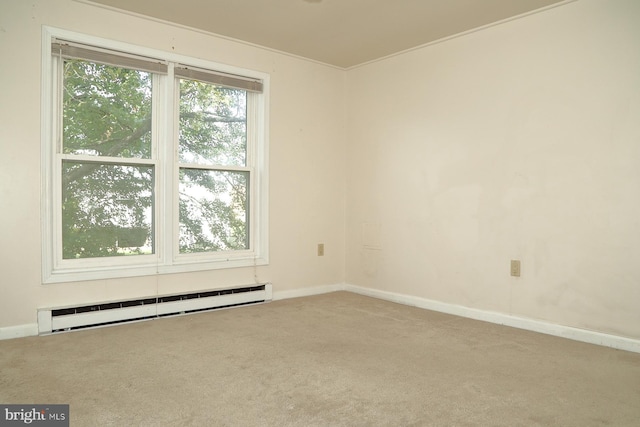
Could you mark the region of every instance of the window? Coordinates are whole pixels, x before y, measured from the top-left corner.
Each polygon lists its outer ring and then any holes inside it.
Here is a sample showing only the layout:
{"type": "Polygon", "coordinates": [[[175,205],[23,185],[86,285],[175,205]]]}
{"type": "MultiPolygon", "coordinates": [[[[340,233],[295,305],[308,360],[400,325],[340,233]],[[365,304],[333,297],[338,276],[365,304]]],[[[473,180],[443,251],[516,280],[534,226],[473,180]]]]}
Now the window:
{"type": "Polygon", "coordinates": [[[54,29],[46,29],[43,60],[43,89],[44,214],[43,276],[46,283],[267,264],[267,174],[266,97],[269,77],[260,73],[84,36],[54,29]]]}

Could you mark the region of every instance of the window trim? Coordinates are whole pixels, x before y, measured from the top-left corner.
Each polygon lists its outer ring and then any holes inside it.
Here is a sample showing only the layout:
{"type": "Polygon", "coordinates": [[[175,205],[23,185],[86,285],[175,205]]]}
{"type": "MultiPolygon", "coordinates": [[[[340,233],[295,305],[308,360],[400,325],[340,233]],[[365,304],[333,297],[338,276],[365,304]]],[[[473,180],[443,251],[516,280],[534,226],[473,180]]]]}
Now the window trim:
{"type": "Polygon", "coordinates": [[[153,275],[265,265],[269,264],[268,169],[268,124],[269,74],[121,42],[86,35],[57,28],[44,26],[42,34],[42,71],[41,78],[42,100],[41,108],[42,220],[42,284],[153,275]],[[57,210],[60,206],[55,200],[60,196],[61,186],[59,146],[60,107],[53,105],[61,98],[54,91],[59,70],[54,70],[51,46],[58,38],[79,45],[97,46],[103,55],[111,51],[167,63],[167,76],[154,85],[166,102],[160,105],[153,94],[154,133],[151,159],[123,159],[122,163],[155,164],[157,176],[155,181],[156,209],[155,226],[156,246],[154,254],[131,257],[118,257],[118,262],[114,263],[114,257],[76,260],[61,260],[61,227],[57,224],[60,214],[57,210]],[[255,144],[248,144],[247,161],[252,170],[249,190],[250,212],[249,218],[250,236],[250,249],[242,251],[226,251],[195,254],[180,254],[177,243],[178,229],[178,173],[180,165],[177,155],[177,115],[174,70],[176,66],[207,70],[224,78],[232,78],[255,87],[260,81],[262,92],[246,89],[253,99],[246,107],[252,109],[253,119],[247,126],[247,140],[254,138],[255,144]],[[159,121],[157,115],[173,119],[159,121]]]}

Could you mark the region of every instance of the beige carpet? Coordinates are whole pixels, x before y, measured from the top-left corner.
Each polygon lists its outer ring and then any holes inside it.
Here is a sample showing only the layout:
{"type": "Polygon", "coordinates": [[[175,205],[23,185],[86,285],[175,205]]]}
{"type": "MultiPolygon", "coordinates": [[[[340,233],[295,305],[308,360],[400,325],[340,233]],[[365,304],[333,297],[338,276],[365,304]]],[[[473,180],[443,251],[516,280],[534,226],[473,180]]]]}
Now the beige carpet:
{"type": "Polygon", "coordinates": [[[0,403],[69,403],[72,426],[159,426],[601,426],[640,426],[640,355],[413,308],[343,292],[265,304],[55,335],[0,341],[0,403]]]}

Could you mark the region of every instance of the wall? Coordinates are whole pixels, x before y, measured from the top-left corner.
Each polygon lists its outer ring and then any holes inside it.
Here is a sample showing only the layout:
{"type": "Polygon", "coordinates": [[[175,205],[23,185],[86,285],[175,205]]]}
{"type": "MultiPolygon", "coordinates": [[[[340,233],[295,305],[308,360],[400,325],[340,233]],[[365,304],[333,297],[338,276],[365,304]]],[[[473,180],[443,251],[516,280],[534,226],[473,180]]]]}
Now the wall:
{"type": "Polygon", "coordinates": [[[260,281],[273,281],[275,293],[294,295],[313,291],[314,287],[343,283],[461,306],[640,339],[640,243],[640,167],[640,49],[640,4],[634,0],[581,0],[346,71],[249,45],[69,0],[4,0],[0,8],[0,218],[0,339],[34,330],[37,308],[253,283],[253,268],[51,285],[41,285],[40,184],[40,89],[41,25],[48,25],[270,73],[271,77],[270,144],[270,265],[256,270],[260,281]],[[509,259],[522,259],[522,277],[509,278],[509,259]],[[316,243],[326,243],[325,257],[316,257],[316,243]]]}
{"type": "Polygon", "coordinates": [[[640,106],[640,3],[635,0],[581,0],[348,70],[348,81],[347,263],[346,282],[361,287],[631,338],[640,338],[640,106]],[[509,260],[522,260],[522,277],[509,277],[509,260]]]}
{"type": "Polygon", "coordinates": [[[270,130],[270,265],[256,269],[259,281],[272,281],[276,294],[322,285],[342,283],[344,276],[344,210],[345,156],[344,71],[280,53],[190,30],[69,0],[3,0],[0,4],[0,52],[2,59],[0,87],[0,195],[2,202],[0,219],[0,338],[22,335],[34,331],[37,308],[85,303],[166,293],[216,288],[254,283],[254,272],[252,268],[133,278],[47,285],[41,285],[40,188],[41,184],[40,93],[41,71],[41,27],[46,25],[269,73],[271,77],[270,130]],[[316,245],[319,241],[325,243],[325,257],[316,257],[316,245]]]}

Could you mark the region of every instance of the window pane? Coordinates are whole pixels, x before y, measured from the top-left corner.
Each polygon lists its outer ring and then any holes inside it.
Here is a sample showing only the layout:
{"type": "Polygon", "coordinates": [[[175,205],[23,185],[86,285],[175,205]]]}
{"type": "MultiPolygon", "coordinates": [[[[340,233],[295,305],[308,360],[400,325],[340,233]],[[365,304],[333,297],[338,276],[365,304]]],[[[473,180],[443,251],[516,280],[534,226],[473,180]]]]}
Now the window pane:
{"type": "Polygon", "coordinates": [[[64,60],[63,131],[63,153],[118,157],[151,158],[151,102],[152,90],[150,73],[141,71],[99,64],[81,60],[64,60]]]}
{"type": "Polygon", "coordinates": [[[180,230],[179,241],[180,253],[186,253],[249,249],[248,210],[248,199],[249,173],[192,169],[181,169],[179,189],[180,194],[179,211],[180,230]]]}
{"type": "Polygon", "coordinates": [[[154,252],[153,237],[153,191],[154,171],[152,166],[131,166],[69,161],[64,161],[62,169],[62,242],[64,259],[102,257],[149,254],[154,252]]]}
{"type": "Polygon", "coordinates": [[[180,82],[179,152],[181,162],[209,165],[242,166],[246,165],[247,128],[246,123],[246,91],[217,86],[213,84],[183,79],[180,82]]]}

